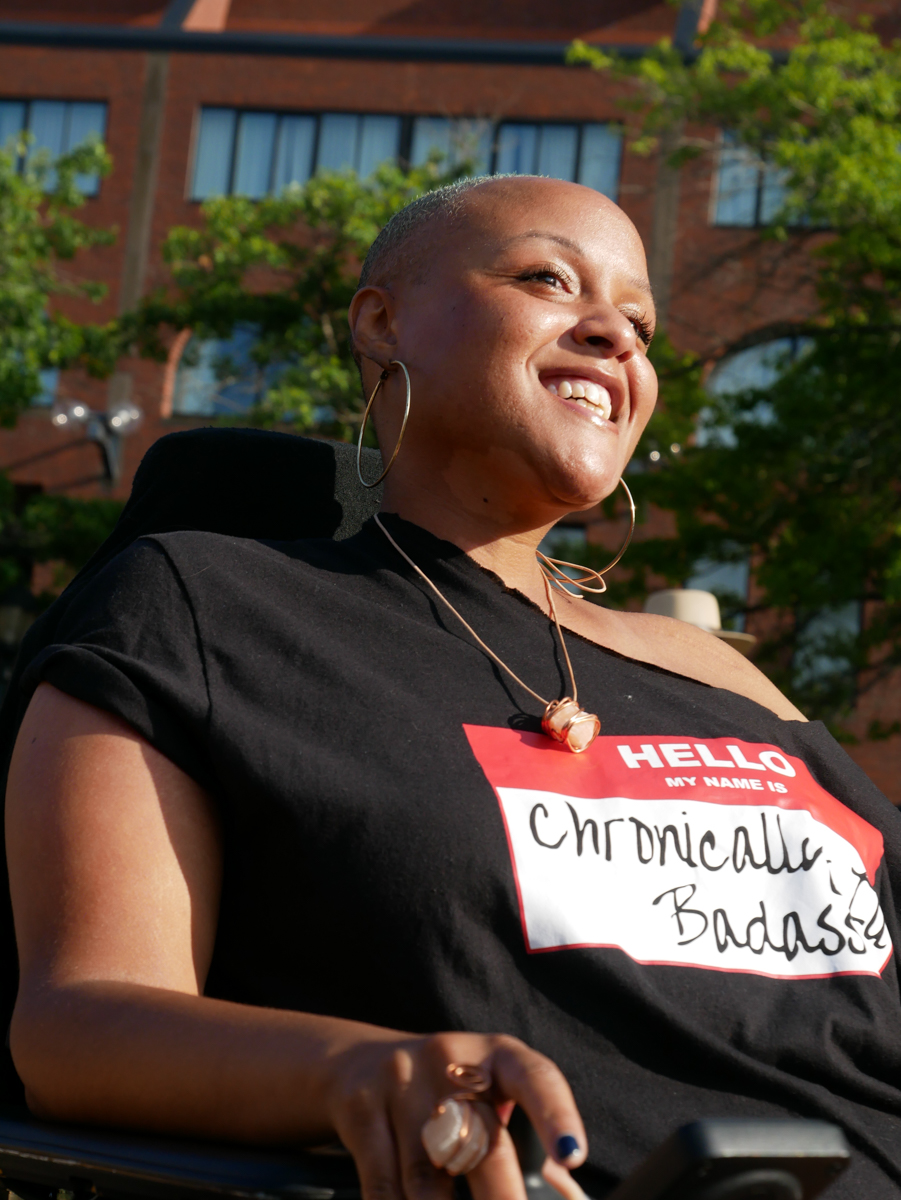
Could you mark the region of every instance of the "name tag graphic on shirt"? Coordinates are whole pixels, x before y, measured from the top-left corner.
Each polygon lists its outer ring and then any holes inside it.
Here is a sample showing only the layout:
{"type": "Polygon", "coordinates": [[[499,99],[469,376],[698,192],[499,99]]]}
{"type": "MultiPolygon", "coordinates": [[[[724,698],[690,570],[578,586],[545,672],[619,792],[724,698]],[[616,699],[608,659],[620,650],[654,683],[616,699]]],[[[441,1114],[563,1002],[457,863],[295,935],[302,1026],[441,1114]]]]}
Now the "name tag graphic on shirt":
{"type": "Polygon", "coordinates": [[[771,745],[724,739],[600,736],[587,752],[576,757],[541,735],[483,726],[463,726],[473,751],[496,793],[505,824],[528,952],[591,947],[619,948],[641,964],[679,965],[797,979],[847,974],[881,974],[893,949],[874,887],[883,849],[882,834],[819,786],[803,762],[771,745]]]}

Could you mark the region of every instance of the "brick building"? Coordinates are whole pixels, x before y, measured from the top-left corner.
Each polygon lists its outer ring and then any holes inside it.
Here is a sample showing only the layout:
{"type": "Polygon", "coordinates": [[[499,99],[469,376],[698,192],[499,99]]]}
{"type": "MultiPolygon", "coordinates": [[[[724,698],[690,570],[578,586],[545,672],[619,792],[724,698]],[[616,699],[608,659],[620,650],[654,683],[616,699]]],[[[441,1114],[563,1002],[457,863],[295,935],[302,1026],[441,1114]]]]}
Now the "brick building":
{"type": "MultiPolygon", "coordinates": [[[[637,224],[648,248],[652,282],[664,322],[677,345],[711,356],[744,333],[813,311],[813,295],[800,280],[797,261],[776,246],[761,249],[753,230],[778,203],[778,179],[746,163],[726,142],[677,176],[653,160],[627,153],[615,86],[597,74],[563,65],[564,49],[574,37],[636,54],[666,35],[689,47],[699,21],[710,18],[715,0],[688,0],[678,11],[661,0],[498,0],[494,4],[424,0],[130,0],[0,0],[0,141],[27,127],[38,144],[60,153],[94,130],[102,134],[116,164],[112,176],[89,190],[85,220],[120,230],[117,245],[85,254],[78,269],[110,287],[104,305],[72,311],[95,320],[129,308],[147,290],[166,281],[158,247],[171,226],[196,222],[199,200],[224,191],[257,196],[323,167],[352,166],[364,174],[385,157],[420,162],[434,145],[451,152],[462,143],[486,171],[531,171],[579,180],[617,199],[637,224]]],[[[78,430],[52,423],[53,403],[77,399],[100,411],[133,401],[145,414],[142,428],[123,442],[122,476],[113,493],[125,496],[135,467],[149,444],[163,433],[246,408],[252,394],[216,385],[209,345],[183,360],[187,337],[180,337],[165,364],[127,362],[107,385],[47,373],[44,392],[14,431],[0,431],[0,463],[16,481],[84,496],[103,492],[98,451],[78,430]]],[[[901,801],[901,736],[878,742],[862,741],[850,751],[896,801],[901,801]]],[[[874,718],[890,723],[896,715],[898,687],[867,692],[853,725],[861,733],[874,718]]],[[[768,369],[764,351],[720,367],[720,381],[768,369]]],[[[241,356],[240,334],[229,350],[241,356]]]]}

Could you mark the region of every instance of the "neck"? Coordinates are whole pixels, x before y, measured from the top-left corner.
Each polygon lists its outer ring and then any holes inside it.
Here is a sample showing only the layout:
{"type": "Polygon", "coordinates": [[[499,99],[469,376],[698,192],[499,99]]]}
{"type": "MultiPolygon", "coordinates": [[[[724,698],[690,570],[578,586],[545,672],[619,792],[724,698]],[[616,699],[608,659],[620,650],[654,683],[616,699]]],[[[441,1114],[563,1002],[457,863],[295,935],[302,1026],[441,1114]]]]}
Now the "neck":
{"type": "Polygon", "coordinates": [[[499,505],[483,501],[484,513],[476,505],[463,503],[433,486],[419,486],[388,476],[381,511],[396,514],[460,548],[482,566],[498,575],[508,587],[515,588],[544,606],[545,592],[543,579],[536,557],[538,544],[562,513],[547,517],[537,527],[525,516],[514,518],[499,505]]]}

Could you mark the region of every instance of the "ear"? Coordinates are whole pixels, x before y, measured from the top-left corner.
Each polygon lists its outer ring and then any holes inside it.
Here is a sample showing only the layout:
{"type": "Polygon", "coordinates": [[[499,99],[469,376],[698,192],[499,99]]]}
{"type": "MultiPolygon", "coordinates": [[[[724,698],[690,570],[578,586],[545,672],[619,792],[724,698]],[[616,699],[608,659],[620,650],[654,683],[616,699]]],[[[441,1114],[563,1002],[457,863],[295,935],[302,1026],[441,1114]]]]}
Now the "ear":
{"type": "Polygon", "coordinates": [[[360,289],[353,297],[348,312],[348,319],[354,347],[359,354],[385,369],[396,356],[397,341],[395,325],[396,311],[395,299],[389,290],[383,287],[369,286],[360,289]]]}

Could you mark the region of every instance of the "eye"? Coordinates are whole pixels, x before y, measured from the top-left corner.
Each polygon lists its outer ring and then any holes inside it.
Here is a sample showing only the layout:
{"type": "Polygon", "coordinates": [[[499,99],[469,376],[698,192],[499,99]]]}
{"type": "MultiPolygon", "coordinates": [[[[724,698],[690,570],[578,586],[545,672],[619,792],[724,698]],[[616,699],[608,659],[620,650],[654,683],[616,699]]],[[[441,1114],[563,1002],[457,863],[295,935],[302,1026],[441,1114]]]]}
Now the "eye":
{"type": "Polygon", "coordinates": [[[537,282],[553,290],[561,290],[565,288],[569,281],[567,277],[560,268],[550,264],[544,264],[539,267],[533,267],[516,276],[521,282],[537,282]]]}
{"type": "Polygon", "coordinates": [[[635,328],[639,338],[645,346],[649,345],[652,339],[654,331],[652,326],[648,319],[643,315],[639,315],[626,313],[625,314],[635,328]]]}

